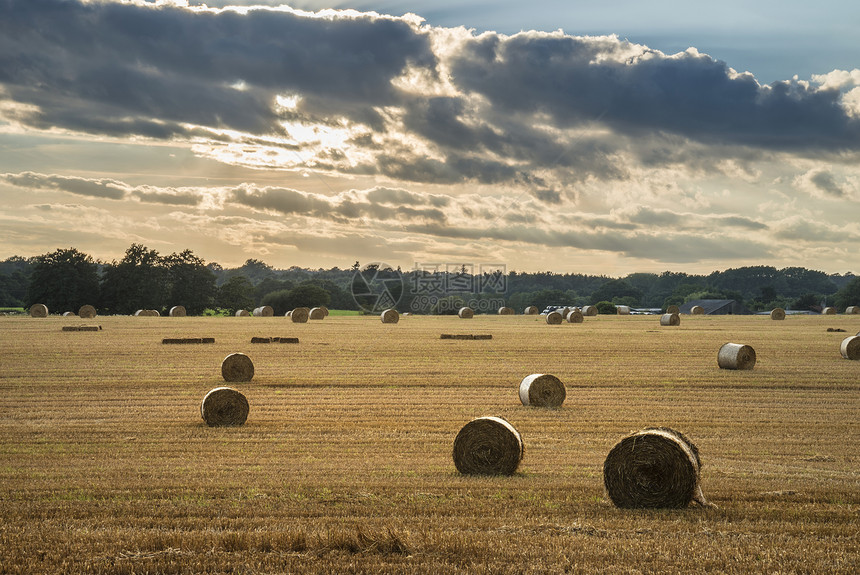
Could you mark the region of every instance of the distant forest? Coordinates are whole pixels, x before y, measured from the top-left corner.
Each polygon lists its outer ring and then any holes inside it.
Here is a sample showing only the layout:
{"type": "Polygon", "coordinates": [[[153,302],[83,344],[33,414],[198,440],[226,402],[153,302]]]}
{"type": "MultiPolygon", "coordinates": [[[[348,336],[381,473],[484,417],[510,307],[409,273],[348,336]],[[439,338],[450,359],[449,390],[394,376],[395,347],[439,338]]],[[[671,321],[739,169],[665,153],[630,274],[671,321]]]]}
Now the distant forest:
{"type": "Polygon", "coordinates": [[[679,272],[633,273],[621,278],[572,273],[497,271],[491,273],[466,264],[441,266],[437,269],[384,269],[356,262],[348,268],[314,269],[294,267],[279,270],[257,259],[249,259],[238,269],[206,262],[189,251],[164,255],[139,244],[132,244],[120,261],[100,262],[72,247],[30,258],[14,256],[0,262],[0,308],[20,308],[43,302],[53,314],[77,310],[84,304],[96,305],[100,314],[130,314],[141,308],[165,311],[174,305],[184,305],[190,314],[226,315],[268,304],[280,315],[295,307],[325,305],[333,309],[368,310],[368,302],[383,293],[400,312],[429,313],[454,313],[460,305],[470,305],[479,311],[492,312],[504,304],[520,312],[528,305],[595,305],[602,302],[639,308],[661,309],[696,299],[735,299],[752,311],[765,311],[775,308],[818,311],[825,305],[839,309],[860,304],[860,278],[851,273],[833,274],[797,267],[748,266],[700,275],[679,272]]]}

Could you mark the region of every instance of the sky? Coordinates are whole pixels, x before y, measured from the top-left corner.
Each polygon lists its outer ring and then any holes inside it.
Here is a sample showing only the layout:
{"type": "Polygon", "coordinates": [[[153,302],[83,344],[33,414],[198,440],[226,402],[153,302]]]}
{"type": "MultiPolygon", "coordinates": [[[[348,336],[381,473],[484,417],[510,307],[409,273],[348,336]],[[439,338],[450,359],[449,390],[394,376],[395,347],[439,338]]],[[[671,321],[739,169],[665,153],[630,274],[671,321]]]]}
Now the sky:
{"type": "Polygon", "coordinates": [[[860,4],[853,2],[706,2],[362,2],[189,1],[0,0],[0,258],[37,255],[72,246],[102,261],[118,260],[133,242],[166,254],[189,249],[204,260],[235,268],[251,257],[276,267],[347,268],[355,261],[424,269],[434,264],[504,265],[508,270],[600,274],[619,277],[636,272],[708,272],[749,265],[800,266],[832,273],[857,272],[860,220],[860,4]]]}

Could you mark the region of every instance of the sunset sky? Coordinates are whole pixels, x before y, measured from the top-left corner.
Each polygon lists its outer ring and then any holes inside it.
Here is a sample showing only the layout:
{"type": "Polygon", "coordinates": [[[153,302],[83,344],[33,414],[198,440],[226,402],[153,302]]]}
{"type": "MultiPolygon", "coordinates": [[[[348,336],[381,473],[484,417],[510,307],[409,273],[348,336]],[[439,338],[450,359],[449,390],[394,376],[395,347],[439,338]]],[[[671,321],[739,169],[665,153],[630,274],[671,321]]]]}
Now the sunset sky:
{"type": "Polygon", "coordinates": [[[165,254],[186,249],[229,268],[255,257],[275,267],[332,267],[380,261],[410,269],[417,263],[503,263],[509,270],[570,272],[612,275],[670,270],[700,273],[747,265],[801,266],[833,273],[860,272],[860,43],[856,39],[860,3],[850,2],[544,2],[296,2],[188,1],[0,0],[0,257],[37,255],[70,245],[105,261],[121,258],[129,244],[140,243],[165,254]]]}

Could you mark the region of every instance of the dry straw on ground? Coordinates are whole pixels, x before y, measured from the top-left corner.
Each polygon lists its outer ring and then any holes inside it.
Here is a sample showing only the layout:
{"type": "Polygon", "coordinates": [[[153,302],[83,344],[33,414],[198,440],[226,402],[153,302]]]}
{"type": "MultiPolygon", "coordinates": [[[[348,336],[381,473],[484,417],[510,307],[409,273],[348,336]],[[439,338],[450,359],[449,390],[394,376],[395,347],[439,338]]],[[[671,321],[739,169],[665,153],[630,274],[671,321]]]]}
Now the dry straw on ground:
{"type": "Polygon", "coordinates": [[[718,364],[721,369],[744,370],[754,369],[756,361],[756,354],[753,348],[748,345],[733,343],[727,343],[720,347],[718,354],[718,364]]]}
{"type": "Polygon", "coordinates": [[[680,317],[678,313],[666,313],[661,316],[660,321],[660,326],[680,326],[680,317]]]}
{"type": "Polygon", "coordinates": [[[696,305],[691,308],[690,314],[695,315],[704,315],[705,311],[703,307],[698,305],[696,305]]]}
{"type": "Polygon", "coordinates": [[[256,317],[272,317],[274,314],[274,309],[270,306],[267,305],[265,306],[258,307],[253,310],[253,315],[256,317]]]}
{"type": "Polygon", "coordinates": [[[453,457],[456,468],[461,474],[478,475],[511,475],[515,473],[523,457],[524,447],[521,435],[509,422],[499,417],[481,417],[471,421],[462,428],[454,440],[453,457]]]}
{"type": "Polygon", "coordinates": [[[833,307],[824,307],[821,313],[823,315],[836,315],[836,309],[833,307]]]}
{"type": "Polygon", "coordinates": [[[557,311],[553,311],[546,315],[546,323],[550,325],[560,325],[563,321],[563,317],[561,313],[557,311]]]}
{"type": "Polygon", "coordinates": [[[309,319],[310,315],[310,309],[306,307],[300,307],[292,310],[289,316],[293,323],[307,323],[309,319]]]}
{"type": "Polygon", "coordinates": [[[574,308],[567,314],[566,319],[568,323],[583,323],[584,319],[582,312],[578,309],[574,308]]]}
{"type": "Polygon", "coordinates": [[[666,313],[671,314],[679,314],[680,310],[679,306],[675,305],[669,305],[667,308],[666,313]]]}
{"type": "Polygon", "coordinates": [[[246,422],[249,411],[249,403],[243,394],[236,390],[228,387],[217,387],[208,392],[201,403],[201,415],[208,426],[240,426],[246,422]]]}
{"type": "Polygon", "coordinates": [[[781,308],[774,308],[770,313],[770,318],[773,320],[784,320],[786,316],[785,310],[781,308]]]}
{"type": "Polygon", "coordinates": [[[566,397],[566,390],[563,382],[555,376],[550,374],[531,374],[523,379],[519,386],[519,398],[524,406],[544,407],[555,408],[560,407],[563,403],[566,397]]]}
{"type": "Polygon", "coordinates": [[[319,307],[315,307],[309,310],[309,320],[320,320],[325,319],[327,314],[325,308],[319,307]]]}
{"type": "Polygon", "coordinates": [[[35,304],[30,307],[29,312],[30,316],[34,318],[46,318],[48,315],[48,308],[43,304],[35,304]]]}
{"type": "Polygon", "coordinates": [[[598,315],[598,311],[596,307],[596,306],[591,305],[587,305],[582,308],[582,312],[584,316],[589,317],[597,316],[598,315]]]}
{"type": "Polygon", "coordinates": [[[236,311],[235,316],[238,317],[247,317],[251,315],[247,310],[241,309],[236,311]]]}
{"type": "Polygon", "coordinates": [[[474,317],[474,311],[469,307],[461,307],[458,312],[458,316],[462,319],[469,319],[474,317]]]}
{"type": "Polygon", "coordinates": [[[630,307],[625,305],[619,305],[617,306],[616,307],[616,311],[617,315],[630,315],[630,307]]]}
{"type": "Polygon", "coordinates": [[[611,501],[619,508],[684,508],[693,500],[704,506],[713,506],[705,498],[699,485],[701,464],[698,450],[692,442],[681,433],[668,428],[645,428],[623,439],[611,449],[604,463],[604,485],[611,501]]]}
{"type": "Polygon", "coordinates": [[[395,324],[399,322],[400,316],[396,309],[391,308],[384,310],[380,316],[382,323],[389,324],[395,324]]]}
{"type": "Polygon", "coordinates": [[[524,315],[535,315],[539,314],[539,309],[535,306],[529,306],[524,309],[524,315]]]}
{"type": "Polygon", "coordinates": [[[178,305],[170,308],[169,313],[169,317],[186,317],[187,314],[185,306],[178,305]]]}
{"type": "Polygon", "coordinates": [[[860,360],[860,336],[854,335],[843,340],[840,347],[840,351],[843,358],[851,360],[860,360]]]}
{"type": "Polygon", "coordinates": [[[845,311],[846,316],[847,315],[853,315],[860,314],[860,306],[848,306],[845,311]]]}
{"type": "Polygon", "coordinates": [[[498,315],[514,315],[515,313],[514,309],[509,307],[502,307],[498,309],[498,315]]]}
{"type": "Polygon", "coordinates": [[[83,319],[91,319],[96,317],[97,313],[96,309],[94,306],[86,304],[80,307],[78,313],[79,317],[83,319]]]}
{"type": "Polygon", "coordinates": [[[242,353],[232,353],[225,358],[222,362],[221,369],[223,379],[228,382],[248,382],[254,377],[254,366],[252,360],[246,355],[242,353]]]}

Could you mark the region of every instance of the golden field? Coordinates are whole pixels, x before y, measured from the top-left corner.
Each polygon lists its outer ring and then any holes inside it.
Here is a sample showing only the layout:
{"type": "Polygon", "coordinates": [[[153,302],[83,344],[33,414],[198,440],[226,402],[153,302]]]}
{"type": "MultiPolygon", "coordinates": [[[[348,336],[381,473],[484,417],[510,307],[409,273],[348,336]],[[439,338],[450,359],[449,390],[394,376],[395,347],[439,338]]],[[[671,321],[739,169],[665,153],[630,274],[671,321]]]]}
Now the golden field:
{"type": "Polygon", "coordinates": [[[549,326],[536,316],[405,317],[396,325],[382,324],[377,317],[333,317],[298,325],[284,318],[0,318],[0,573],[857,573],[860,567],[860,362],[841,359],[839,343],[860,330],[860,316],[793,316],[778,322],[764,316],[682,317],[680,327],[661,327],[657,316],[597,316],[580,323],[549,326]],[[703,491],[718,509],[619,510],[604,495],[601,467],[608,452],[627,433],[649,426],[668,426],[684,432],[701,450],[703,491]],[[464,477],[456,473],[451,456],[453,440],[462,425],[483,414],[505,417],[522,433],[526,457],[513,477],[464,477]],[[231,384],[248,398],[251,413],[243,427],[209,429],[200,417],[200,402],[208,390],[223,384],[220,361],[231,352],[248,353],[257,371],[251,383],[231,384]],[[516,392],[521,378],[532,373],[553,373],[567,385],[566,404],[556,411],[522,407],[516,392]],[[730,341],[752,345],[759,359],[753,371],[719,370],[715,361],[719,346],[730,341]],[[214,345],[163,345],[165,337],[215,337],[214,345]],[[299,336],[300,344],[250,344],[251,336],[299,336]],[[440,333],[492,333],[489,341],[439,340],[440,333]],[[99,332],[62,332],[62,325],[102,325],[99,332]]]}

